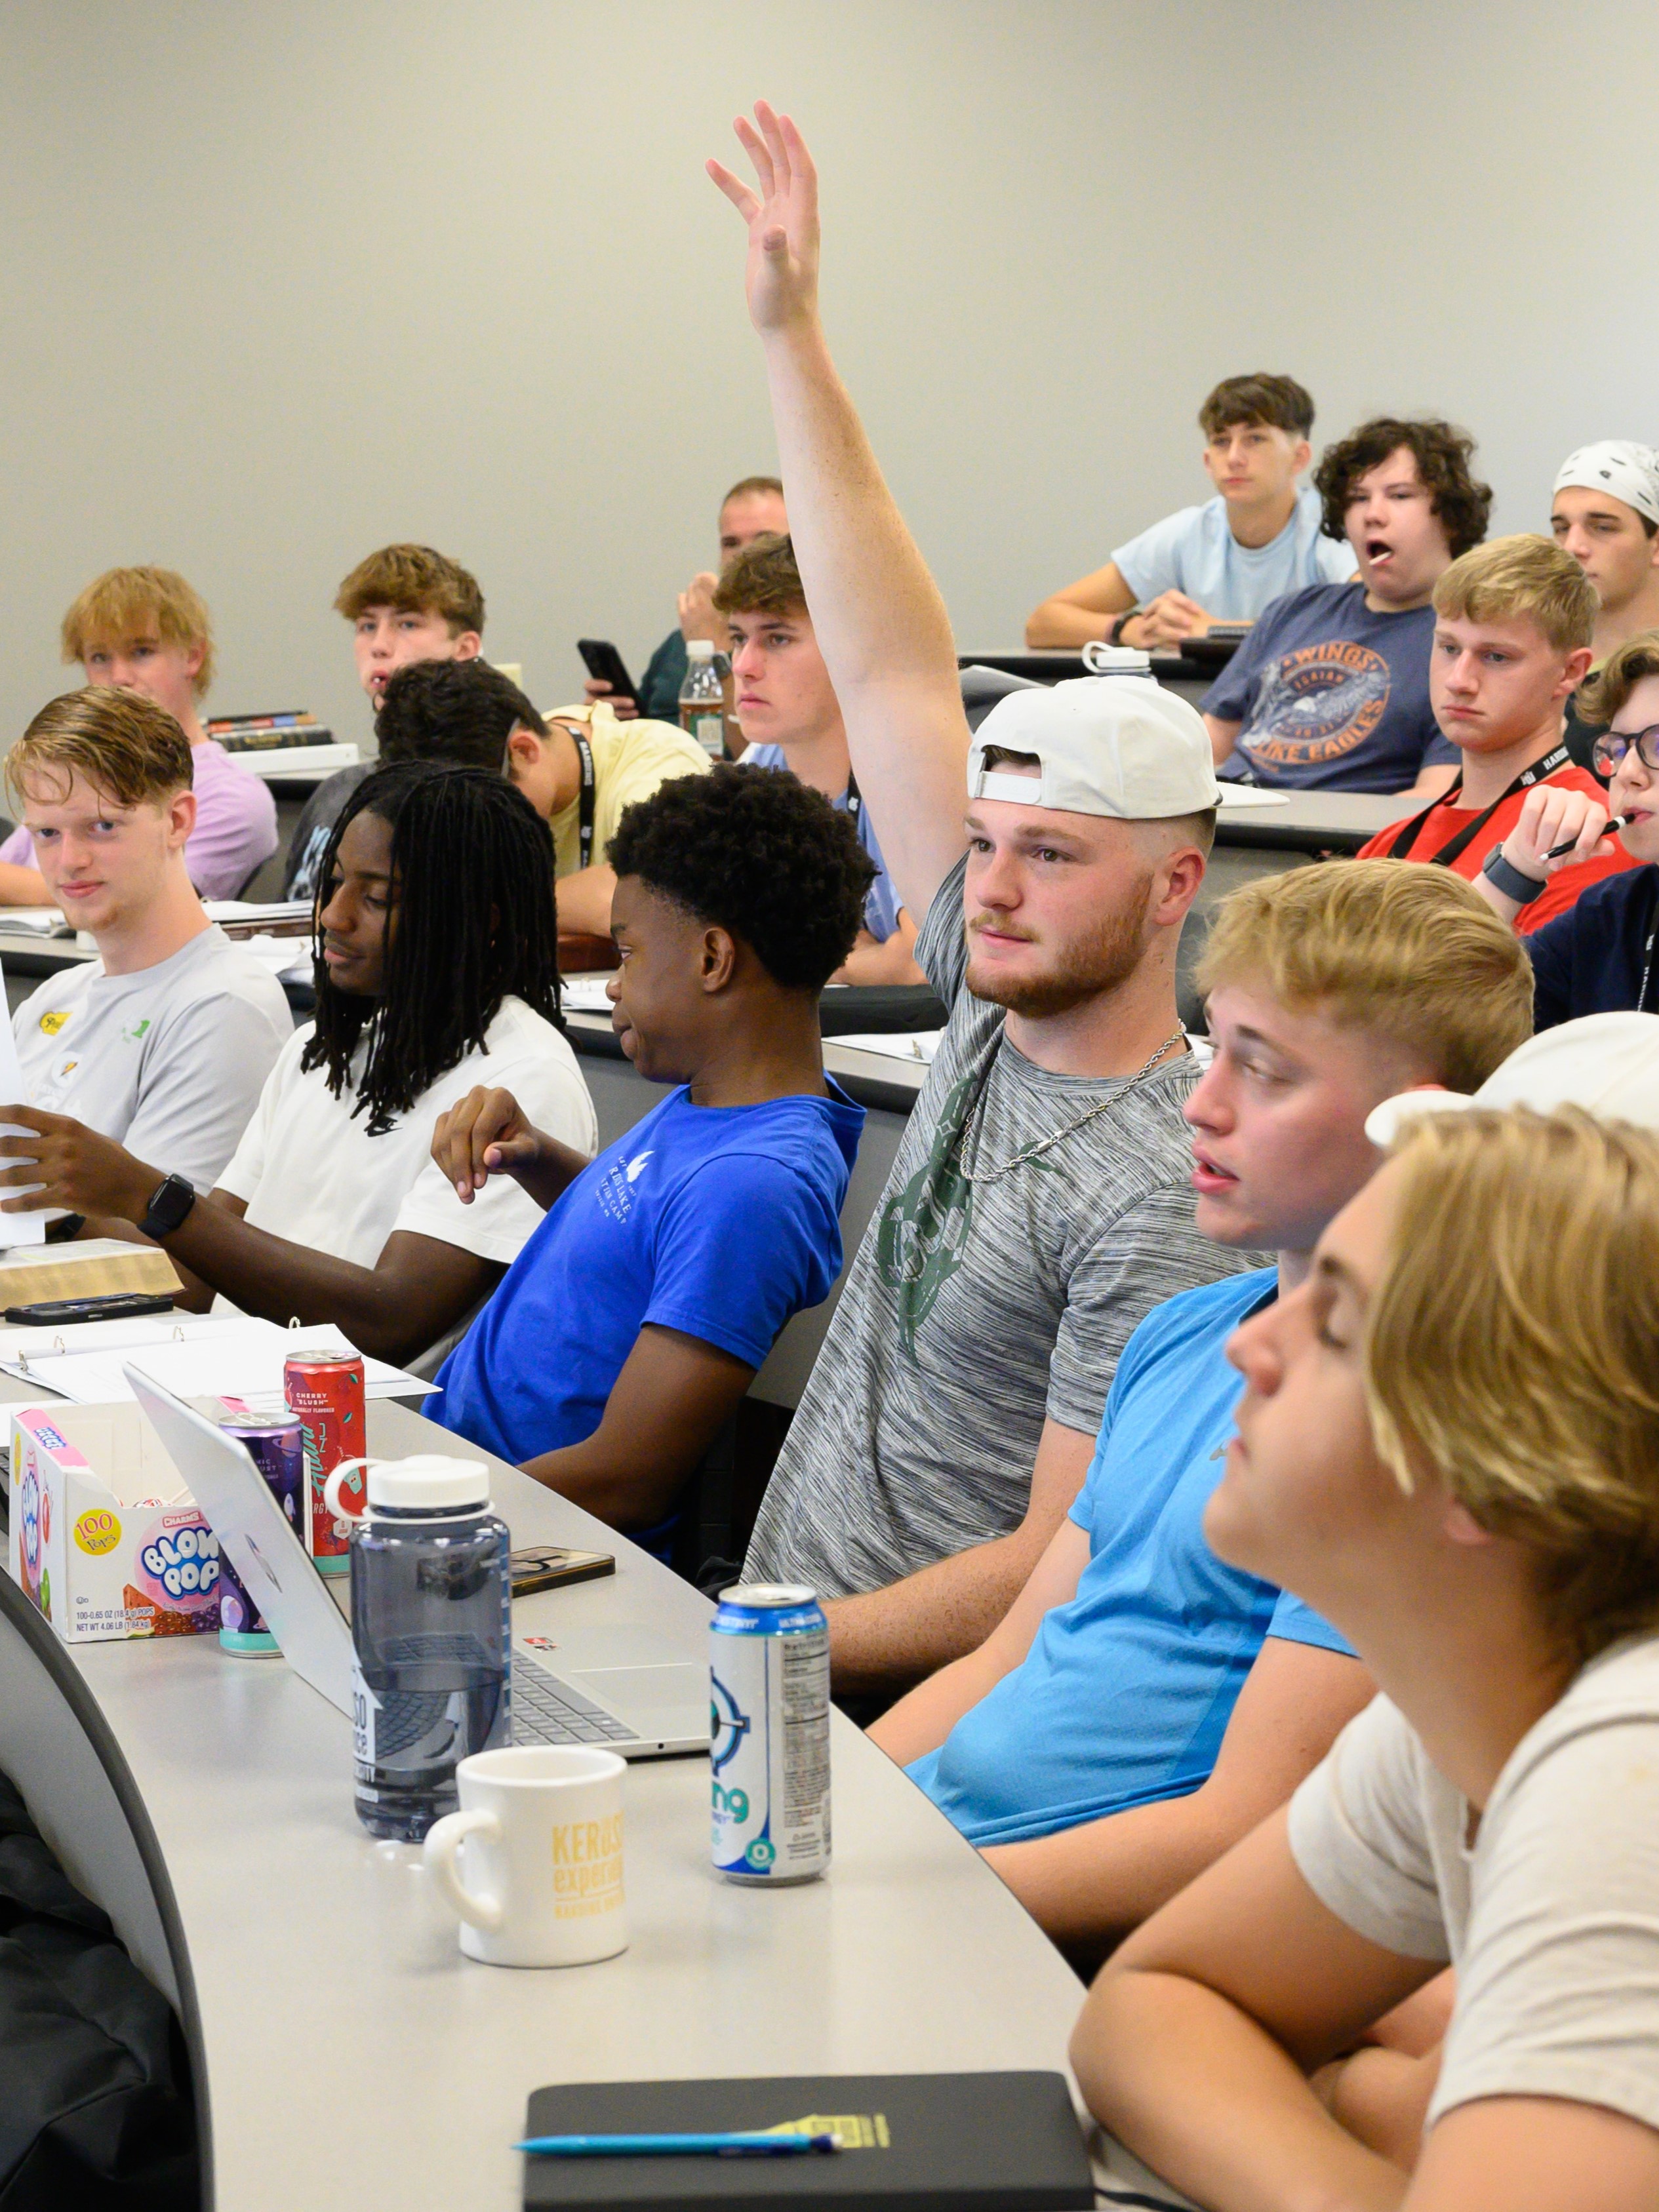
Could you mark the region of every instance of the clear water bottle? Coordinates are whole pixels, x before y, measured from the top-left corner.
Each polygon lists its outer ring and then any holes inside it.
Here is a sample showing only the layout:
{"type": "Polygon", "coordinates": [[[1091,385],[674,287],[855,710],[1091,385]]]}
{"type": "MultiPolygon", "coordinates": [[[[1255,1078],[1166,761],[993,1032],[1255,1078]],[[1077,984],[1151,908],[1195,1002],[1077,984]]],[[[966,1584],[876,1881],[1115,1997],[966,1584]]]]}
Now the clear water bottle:
{"type": "Polygon", "coordinates": [[[376,1836],[416,1842],[441,1815],[458,1808],[455,1769],[462,1758],[510,1741],[510,1537],[507,1525],[489,1510],[488,1470],[483,1463],[434,1455],[392,1462],[343,1462],[328,1478],[329,1494],[357,1467],[367,1468],[367,1511],[350,1523],[349,1580],[352,1616],[356,1808],[362,1824],[376,1836]]]}
{"type": "Polygon", "coordinates": [[[679,696],[679,724],[714,760],[725,757],[725,705],[723,684],[715,663],[715,647],[710,640],[687,641],[687,672],[679,696]]]}

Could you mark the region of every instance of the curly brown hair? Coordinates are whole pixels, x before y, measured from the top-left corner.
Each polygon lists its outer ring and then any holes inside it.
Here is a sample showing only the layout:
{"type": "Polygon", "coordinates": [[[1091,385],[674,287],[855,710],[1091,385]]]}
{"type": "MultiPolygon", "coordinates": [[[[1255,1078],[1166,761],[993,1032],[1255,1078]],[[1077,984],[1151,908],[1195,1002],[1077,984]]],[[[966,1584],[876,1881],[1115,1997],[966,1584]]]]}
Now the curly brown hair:
{"type": "Polygon", "coordinates": [[[1486,535],[1493,495],[1491,486],[1474,477],[1470,466],[1476,444],[1469,434],[1439,418],[1402,419],[1380,416],[1366,422],[1345,439],[1326,448],[1313,478],[1322,501],[1324,533],[1340,541],[1346,537],[1346,510],[1358,480],[1403,447],[1413,453],[1420,480],[1431,495],[1432,511],[1440,520],[1454,560],[1483,541],[1486,535]]]}
{"type": "Polygon", "coordinates": [[[335,610],[353,623],[368,607],[384,605],[410,613],[435,613],[447,621],[453,636],[469,631],[483,634],[485,615],[484,599],[474,576],[458,562],[431,548],[407,542],[386,546],[367,556],[341,583],[334,602],[335,610]]]}

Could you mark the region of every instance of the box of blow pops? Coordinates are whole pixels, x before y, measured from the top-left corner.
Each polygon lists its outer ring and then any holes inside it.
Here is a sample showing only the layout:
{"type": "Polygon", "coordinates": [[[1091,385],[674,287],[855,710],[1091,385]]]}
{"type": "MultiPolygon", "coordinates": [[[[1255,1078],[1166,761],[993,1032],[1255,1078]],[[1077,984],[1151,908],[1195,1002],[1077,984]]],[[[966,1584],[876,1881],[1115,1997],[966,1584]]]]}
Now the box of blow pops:
{"type": "Polygon", "coordinates": [[[205,1632],[219,1626],[219,1565],[217,1541],[142,1410],[136,1403],[88,1407],[56,1402],[46,1407],[15,1407],[10,1409],[9,1527],[9,1564],[13,1578],[64,1641],[70,1644],[205,1632]]]}

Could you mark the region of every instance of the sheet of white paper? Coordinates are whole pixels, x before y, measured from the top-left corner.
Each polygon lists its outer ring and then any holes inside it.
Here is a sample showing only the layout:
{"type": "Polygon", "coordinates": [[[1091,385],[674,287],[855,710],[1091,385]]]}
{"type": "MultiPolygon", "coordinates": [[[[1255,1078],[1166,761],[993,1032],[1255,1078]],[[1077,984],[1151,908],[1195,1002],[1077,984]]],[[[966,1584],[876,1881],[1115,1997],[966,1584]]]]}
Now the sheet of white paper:
{"type": "MultiPolygon", "coordinates": [[[[264,1320],[233,1316],[223,1331],[207,1336],[184,1334],[182,1327],[165,1340],[135,1347],[110,1345],[28,1358],[25,1377],[76,1403],[101,1404],[128,1401],[133,1396],[122,1369],[128,1361],[179,1396],[236,1396],[261,1409],[281,1404],[283,1361],[290,1352],[342,1345],[347,1340],[331,1325],[286,1330],[264,1320]]],[[[376,1398],[428,1394],[435,1387],[377,1359],[365,1358],[367,1395],[376,1398]]],[[[20,1363],[5,1363],[8,1372],[20,1372],[20,1363]]]]}
{"type": "Polygon", "coordinates": [[[33,935],[49,936],[66,927],[65,920],[61,910],[54,907],[8,907],[0,910],[0,930],[22,933],[33,935]]]}
{"type": "Polygon", "coordinates": [[[931,1063],[943,1030],[932,1030],[915,1033],[867,1033],[837,1035],[825,1039],[826,1044],[875,1054],[915,1064],[931,1063]]]}
{"type": "Polygon", "coordinates": [[[568,1012],[610,1015],[612,1006],[605,992],[611,977],[606,974],[597,974],[561,978],[561,999],[564,1009],[568,1012]]]}
{"type": "MultiPolygon", "coordinates": [[[[0,1104],[26,1105],[29,1103],[21,1069],[14,1033],[9,1015],[0,1022],[0,1104]]],[[[50,1209],[33,1209],[14,1212],[0,1212],[0,1247],[38,1245],[44,1242],[50,1209]]],[[[0,1122],[0,1136],[25,1136],[32,1133],[14,1124],[0,1122]]],[[[25,1193],[31,1186],[25,1185],[5,1194],[8,1199],[25,1193]]],[[[3,972],[0,970],[0,1006],[8,1003],[3,997],[3,972]]],[[[6,1160],[7,1168],[22,1164],[21,1160],[6,1160]]]]}
{"type": "Polygon", "coordinates": [[[1243,809],[1281,806],[1290,804],[1288,794],[1259,787],[1224,781],[1218,781],[1223,809],[1243,809]]]}
{"type": "Polygon", "coordinates": [[[40,1357],[119,1350],[125,1357],[134,1347],[227,1335],[246,1328],[245,1316],[194,1316],[176,1312],[149,1318],[84,1322],[64,1326],[0,1328],[0,1367],[17,1373],[21,1356],[32,1362],[40,1357]]]}

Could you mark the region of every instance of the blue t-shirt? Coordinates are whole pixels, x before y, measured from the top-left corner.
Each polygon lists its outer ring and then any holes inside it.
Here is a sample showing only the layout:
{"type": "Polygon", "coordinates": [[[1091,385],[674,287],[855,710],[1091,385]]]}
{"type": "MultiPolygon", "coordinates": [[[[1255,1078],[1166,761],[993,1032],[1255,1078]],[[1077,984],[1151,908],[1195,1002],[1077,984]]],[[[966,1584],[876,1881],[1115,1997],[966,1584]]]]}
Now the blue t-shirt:
{"type": "Polygon", "coordinates": [[[1236,1325],[1277,1295],[1274,1269],[1232,1276],[1170,1298],[1143,1320],[1121,1358],[1105,1408],[1095,1456],[1070,1518],[1090,1533],[1091,1554],[1073,1600],[1047,1613],[1024,1661],[960,1719],[940,1747],[909,1765],[908,1772],[975,1845],[1036,1838],[1197,1789],[1211,1774],[1237,1698],[1267,1635],[1346,1654],[1351,1647],[1299,1600],[1218,1559],[1202,1535],[1202,1513],[1218,1480],[1243,1380],[1223,1355],[1236,1325]]]}
{"type": "Polygon", "coordinates": [[[1440,732],[1429,702],[1429,665],[1436,617],[1431,606],[1384,614],[1369,609],[1362,583],[1306,589],[1278,600],[1260,619],[1200,703],[1204,713],[1241,724],[1235,750],[1218,771],[1223,781],[1252,780],[1264,786],[1391,793],[1411,787],[1424,765],[1457,764],[1461,755],[1440,732]]]}
{"type": "MultiPolygon", "coordinates": [[[[855,822],[860,845],[873,863],[878,872],[866,896],[864,926],[872,937],[883,944],[895,933],[902,902],[882,855],[867,804],[860,801],[855,822]]],[[[789,765],[784,747],[775,744],[763,744],[748,746],[738,764],[788,772],[789,765]]],[[[836,811],[846,811],[849,802],[845,791],[832,802],[836,811]]]]}
{"type": "Polygon", "coordinates": [[[1303,487],[1285,527],[1265,545],[1244,547],[1232,534],[1224,499],[1220,495],[1166,517],[1111,553],[1110,559],[1141,604],[1171,588],[1182,592],[1220,622],[1255,621],[1275,599],[1308,586],[1347,580],[1358,567],[1350,546],[1322,535],[1322,502],[1312,487],[1303,487]]]}
{"type": "Polygon", "coordinates": [[[514,1464],[591,1437],[642,1327],[654,1324],[702,1339],[758,1369],[791,1315],[825,1297],[842,1266],[839,1214],[865,1117],[864,1111],[832,1085],[830,1096],[793,1095],[743,1108],[698,1108],[682,1085],[596,1158],[561,1194],[441,1370],[433,1419],[514,1464]]]}
{"type": "MultiPolygon", "coordinates": [[[[1652,1011],[1640,1004],[1659,915],[1659,867],[1651,865],[1625,870],[1589,887],[1568,910],[1520,940],[1534,963],[1534,1028],[1537,1032],[1580,1017],[1610,1012],[1652,1011]]],[[[1656,994],[1650,981],[1647,997],[1656,994]]]]}

